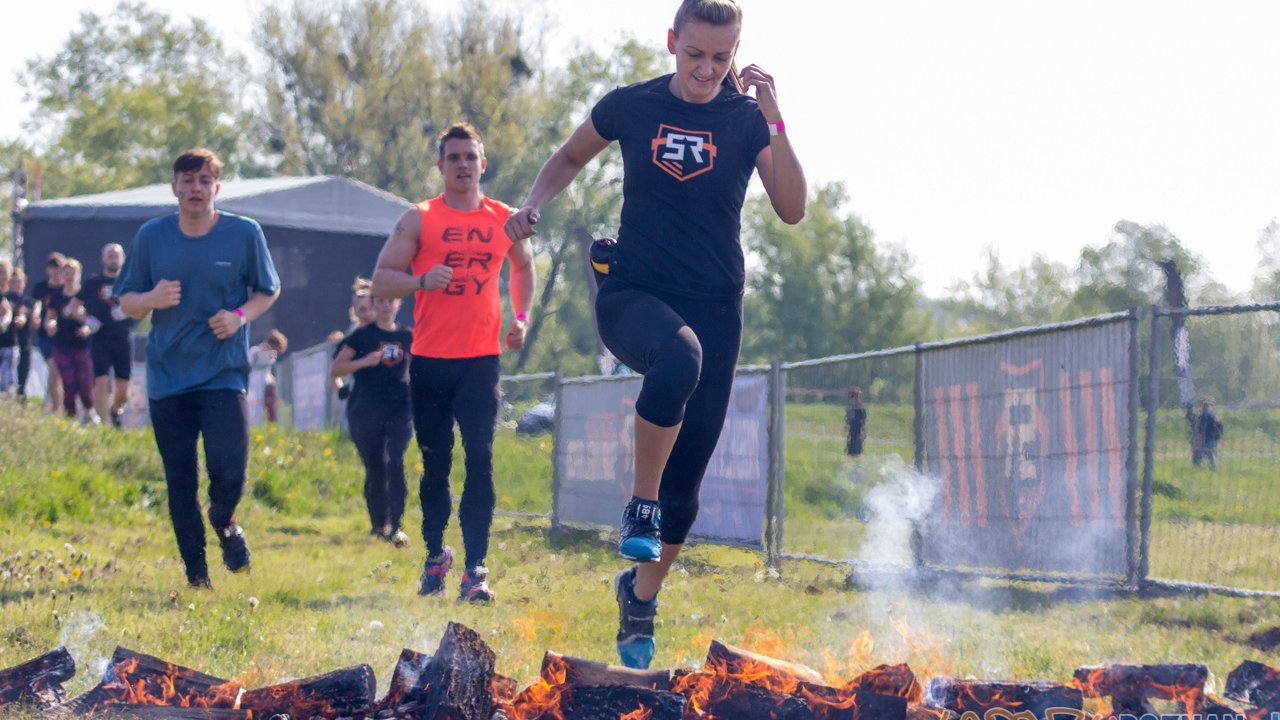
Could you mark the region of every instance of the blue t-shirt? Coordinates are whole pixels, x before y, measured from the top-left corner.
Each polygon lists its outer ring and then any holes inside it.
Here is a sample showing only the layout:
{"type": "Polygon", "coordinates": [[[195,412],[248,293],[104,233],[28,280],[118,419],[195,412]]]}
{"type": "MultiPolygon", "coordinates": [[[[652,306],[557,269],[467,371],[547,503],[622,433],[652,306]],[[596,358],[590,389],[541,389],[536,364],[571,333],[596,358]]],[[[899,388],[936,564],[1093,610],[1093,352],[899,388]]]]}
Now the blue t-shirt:
{"type": "Polygon", "coordinates": [[[207,234],[195,238],[181,232],[177,213],[148,221],[139,230],[112,292],[115,298],[129,292],[150,292],[162,278],[181,282],[181,301],[176,307],[154,311],[146,350],[148,395],[152,400],[199,390],[231,390],[247,393],[249,331],[248,324],[227,340],[217,340],[207,322],[220,310],[233,310],[244,304],[253,293],[274,294],[280,283],[261,228],[254,220],[220,211],[217,223],[207,234]]]}
{"type": "Polygon", "coordinates": [[[737,92],[726,80],[718,96],[705,104],[687,102],[670,93],[671,74],[612,91],[599,101],[591,113],[592,124],[603,139],[619,141],[624,164],[623,205],[617,246],[610,273],[638,286],[694,298],[727,299],[741,295],[745,283],[744,257],[739,238],[741,213],[748,184],[760,152],[771,143],[767,123],[755,99],[737,92]]]}

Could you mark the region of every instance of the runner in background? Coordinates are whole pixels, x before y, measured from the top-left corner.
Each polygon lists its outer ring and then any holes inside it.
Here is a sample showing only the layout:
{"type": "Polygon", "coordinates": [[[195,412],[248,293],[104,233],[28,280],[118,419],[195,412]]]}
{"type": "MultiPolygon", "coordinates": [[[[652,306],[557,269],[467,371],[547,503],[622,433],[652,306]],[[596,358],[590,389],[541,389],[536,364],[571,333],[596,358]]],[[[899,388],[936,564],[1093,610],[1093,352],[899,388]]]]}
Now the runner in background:
{"type": "Polygon", "coordinates": [[[532,246],[527,238],[512,242],[502,230],[511,208],[482,194],[479,182],[487,164],[482,138],[476,128],[464,123],[452,125],[439,135],[437,167],[443,175],[444,193],[405,211],[381,251],[372,280],[377,297],[400,298],[416,292],[410,382],[415,431],[425,467],[420,486],[426,559],[418,593],[424,595],[441,594],[454,556],[442,539],[452,508],[450,477],[456,420],[465,450],[465,482],[458,513],[466,555],[459,597],[473,602],[494,600],[485,564],[495,501],[491,454],[498,411],[502,320],[500,273],[504,262],[510,261],[509,291],[515,318],[505,339],[508,349],[522,348],[535,285],[532,246]]]}
{"type": "Polygon", "coordinates": [[[407,489],[403,458],[412,434],[412,411],[410,403],[408,355],[413,333],[397,324],[396,319],[401,303],[399,299],[379,298],[373,301],[376,321],[359,328],[342,340],[329,372],[334,379],[354,374],[355,380],[346,408],[349,431],[365,468],[364,492],[370,520],[370,535],[383,539],[398,547],[406,547],[409,541],[401,526],[407,489]]]}
{"type": "Polygon", "coordinates": [[[112,292],[114,283],[124,263],[124,251],[122,245],[111,243],[104,246],[101,256],[102,272],[88,279],[78,296],[88,313],[96,322],[97,329],[90,338],[90,351],[93,373],[93,394],[95,408],[100,419],[109,419],[112,426],[118,429],[122,428],[122,416],[127,402],[132,368],[132,351],[130,334],[137,322],[124,314],[112,292]]]}
{"type": "Polygon", "coordinates": [[[34,328],[39,325],[38,316],[35,312],[35,302],[26,292],[26,276],[21,268],[15,268],[9,283],[9,297],[15,313],[13,324],[16,336],[18,355],[16,396],[25,402],[27,383],[31,366],[32,340],[34,328]]]}
{"type": "Polygon", "coordinates": [[[63,408],[67,418],[74,419],[78,417],[86,424],[97,421],[93,400],[93,373],[89,345],[95,322],[88,314],[80,297],[82,266],[75,258],[66,258],[61,270],[63,282],[59,290],[50,296],[45,311],[44,329],[52,343],[52,358],[63,386],[63,408]],[[81,404],[77,410],[77,398],[81,404]]]}
{"type": "Polygon", "coordinates": [[[53,252],[48,256],[45,266],[46,278],[33,284],[30,293],[34,301],[34,317],[39,328],[32,328],[36,346],[45,362],[47,370],[47,385],[45,395],[45,409],[50,412],[56,412],[62,404],[63,389],[56,365],[52,359],[52,339],[42,328],[47,308],[56,294],[61,293],[62,279],[62,267],[67,259],[61,253],[53,252]]]}

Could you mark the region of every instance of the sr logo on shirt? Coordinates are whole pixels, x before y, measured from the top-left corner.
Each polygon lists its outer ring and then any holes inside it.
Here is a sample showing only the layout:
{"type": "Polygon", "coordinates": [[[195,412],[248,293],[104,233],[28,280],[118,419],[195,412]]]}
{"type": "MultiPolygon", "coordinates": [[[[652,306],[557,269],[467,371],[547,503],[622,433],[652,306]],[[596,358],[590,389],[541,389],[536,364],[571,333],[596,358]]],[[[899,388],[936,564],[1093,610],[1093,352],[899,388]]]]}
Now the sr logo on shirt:
{"type": "Polygon", "coordinates": [[[660,124],[657,135],[651,142],[654,164],[680,181],[685,181],[712,170],[717,152],[711,132],[687,130],[664,124],[660,124]]]}

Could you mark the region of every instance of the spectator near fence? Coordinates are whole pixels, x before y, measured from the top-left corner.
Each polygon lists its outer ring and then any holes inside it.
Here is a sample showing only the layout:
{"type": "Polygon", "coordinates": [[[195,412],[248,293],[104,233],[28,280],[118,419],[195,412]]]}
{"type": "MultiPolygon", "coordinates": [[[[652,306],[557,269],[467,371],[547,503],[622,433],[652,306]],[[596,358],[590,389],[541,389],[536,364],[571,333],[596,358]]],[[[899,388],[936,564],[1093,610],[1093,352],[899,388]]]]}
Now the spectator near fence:
{"type": "Polygon", "coordinates": [[[502,318],[499,282],[503,263],[511,262],[508,286],[515,320],[505,338],[508,349],[523,347],[535,281],[532,248],[528,238],[509,239],[503,228],[511,208],[482,194],[479,182],[487,164],[482,138],[476,128],[461,122],[446,129],[439,137],[437,167],[443,176],[445,192],[404,212],[380,253],[373,279],[376,296],[400,298],[416,292],[410,380],[415,431],[425,464],[420,491],[427,553],[419,594],[441,594],[453,554],[442,542],[452,503],[449,482],[456,419],[462,437],[466,469],[459,519],[466,553],[466,571],[461,579],[460,598],[483,602],[494,598],[485,565],[495,501],[492,448],[498,412],[502,318]]]}
{"type": "Polygon", "coordinates": [[[174,161],[172,189],[178,200],[178,213],[150,220],[140,228],[113,292],[125,313],[136,320],[152,314],[147,353],[147,387],[153,432],[165,471],[169,509],[189,586],[211,588],[205,553],[205,531],[198,498],[199,470],[197,443],[203,437],[209,485],[209,520],[220,542],[224,564],[233,573],[250,568],[249,547],[234,514],[244,489],[249,443],[247,402],[249,323],[268,310],[279,295],[279,279],[260,226],[253,220],[216,210],[214,203],[220,188],[222,163],[213,152],[200,148],[184,153],[174,161]]]}
{"type": "Polygon", "coordinates": [[[778,217],[792,224],[803,218],[807,194],[803,171],[785,133],[772,77],[753,64],[739,73],[734,62],[741,30],[741,10],[733,0],[684,0],[667,35],[668,50],[676,57],[675,73],[611,91],[593,107],[589,117],[544,165],[520,210],[511,216],[506,231],[513,239],[530,237],[540,209],[568,186],[591,159],[618,140],[624,162],[623,205],[616,249],[601,271],[609,271],[596,296],[596,316],[602,341],[616,357],[645,376],[635,407],[635,467],[632,495],[623,512],[619,552],[640,565],[620,572],[615,581],[620,620],[618,650],[624,665],[647,668],[654,653],[653,627],[657,594],[697,516],[701,480],[722,430],[741,341],[745,265],[739,235],[742,208],[749,180],[756,169],[778,217]]]}
{"type": "Polygon", "coordinates": [[[862,403],[862,391],[860,387],[854,387],[849,391],[848,400],[848,405],[846,409],[846,456],[855,457],[862,455],[867,429],[867,411],[862,403]]]}
{"type": "Polygon", "coordinates": [[[272,329],[263,342],[249,349],[249,360],[250,370],[262,370],[264,378],[262,401],[265,421],[273,423],[278,422],[278,413],[279,397],[274,369],[279,359],[287,349],[287,337],[277,329],[272,329]]]}
{"type": "Polygon", "coordinates": [[[1203,395],[1199,400],[1199,412],[1195,414],[1193,422],[1191,443],[1193,464],[1197,467],[1201,467],[1203,461],[1207,461],[1209,469],[1216,469],[1216,447],[1223,434],[1223,424],[1213,409],[1214,399],[1203,395]]]}

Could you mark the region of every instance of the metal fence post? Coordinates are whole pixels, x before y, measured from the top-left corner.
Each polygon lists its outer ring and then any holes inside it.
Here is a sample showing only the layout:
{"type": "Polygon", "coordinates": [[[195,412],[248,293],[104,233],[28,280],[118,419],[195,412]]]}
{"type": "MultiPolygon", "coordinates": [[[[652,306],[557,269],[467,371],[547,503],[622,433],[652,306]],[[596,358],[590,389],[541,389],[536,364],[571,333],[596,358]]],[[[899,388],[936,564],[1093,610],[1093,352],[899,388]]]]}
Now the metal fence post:
{"type": "Polygon", "coordinates": [[[1154,454],[1157,431],[1157,413],[1159,405],[1160,336],[1159,329],[1159,318],[1163,315],[1162,307],[1151,305],[1150,342],[1148,353],[1147,413],[1145,425],[1145,437],[1143,453],[1143,471],[1140,528],[1140,540],[1138,570],[1133,583],[1139,587],[1148,579],[1150,567],[1150,529],[1152,517],[1153,493],[1154,454]]]}
{"type": "Polygon", "coordinates": [[[556,370],[554,374],[555,396],[555,407],[553,417],[553,436],[551,466],[552,475],[551,480],[552,499],[551,512],[551,527],[554,529],[559,527],[559,497],[561,474],[560,462],[563,388],[563,377],[560,370],[556,370]]]}
{"type": "MultiPolygon", "coordinates": [[[[927,454],[924,427],[925,419],[923,357],[923,349],[921,343],[916,343],[914,354],[913,409],[913,421],[914,461],[916,472],[922,475],[927,471],[927,454]]],[[[923,551],[923,534],[919,523],[913,520],[910,544],[913,566],[920,569],[924,566],[923,551]]]]}
{"type": "Polygon", "coordinates": [[[1131,309],[1128,355],[1129,381],[1128,395],[1129,421],[1127,430],[1128,440],[1125,461],[1126,493],[1126,529],[1128,570],[1126,582],[1131,588],[1136,588],[1141,574],[1137,502],[1138,498],[1138,430],[1140,398],[1140,333],[1141,307],[1131,309]]]}
{"type": "Polygon", "coordinates": [[[766,496],[766,519],[765,538],[766,558],[768,566],[774,568],[780,567],[781,559],[783,497],[782,490],[785,470],[784,453],[785,411],[785,379],[780,361],[775,361],[770,364],[768,387],[769,391],[769,423],[768,427],[769,449],[768,453],[769,463],[766,496]]]}

